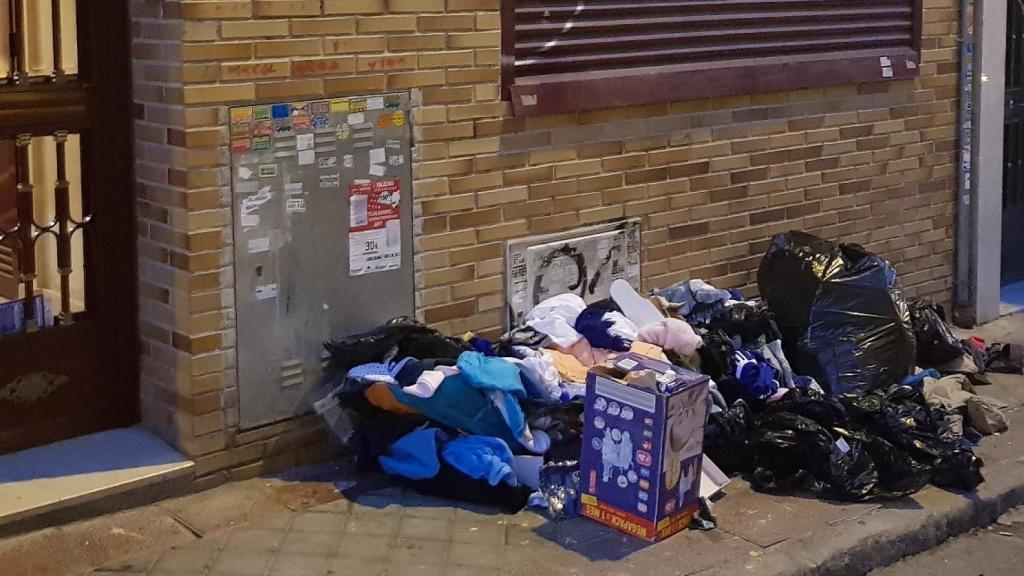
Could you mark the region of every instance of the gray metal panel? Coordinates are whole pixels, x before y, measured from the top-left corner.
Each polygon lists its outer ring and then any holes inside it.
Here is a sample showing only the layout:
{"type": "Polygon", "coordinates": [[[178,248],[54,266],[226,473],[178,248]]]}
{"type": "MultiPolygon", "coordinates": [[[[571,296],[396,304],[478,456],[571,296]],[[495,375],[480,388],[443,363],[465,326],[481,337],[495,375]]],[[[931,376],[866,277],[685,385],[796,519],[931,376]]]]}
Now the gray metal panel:
{"type": "Polygon", "coordinates": [[[310,410],[310,390],[320,381],[323,341],[368,329],[396,315],[411,315],[414,311],[410,111],[408,94],[235,108],[231,110],[237,349],[241,427],[248,428],[285,419],[310,410]],[[400,182],[400,268],[354,276],[349,270],[349,188],[356,180],[384,181],[394,179],[400,182]],[[371,150],[384,148],[386,161],[371,167],[371,150]],[[307,142],[303,134],[314,134],[313,153],[298,150],[307,142]]]}

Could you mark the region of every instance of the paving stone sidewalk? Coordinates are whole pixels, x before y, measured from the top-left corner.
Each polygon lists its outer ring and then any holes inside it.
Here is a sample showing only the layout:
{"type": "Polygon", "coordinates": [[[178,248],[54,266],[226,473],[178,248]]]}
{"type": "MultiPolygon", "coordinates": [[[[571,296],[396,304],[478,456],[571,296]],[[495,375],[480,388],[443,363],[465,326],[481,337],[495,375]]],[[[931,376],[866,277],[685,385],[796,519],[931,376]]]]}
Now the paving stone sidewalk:
{"type": "MultiPolygon", "coordinates": [[[[190,543],[109,566],[91,573],[95,576],[391,576],[468,576],[556,574],[679,576],[717,571],[724,574],[759,573],[763,557],[802,540],[846,531],[848,526],[871,526],[877,513],[909,515],[931,509],[945,509],[971,499],[931,486],[912,497],[889,503],[848,504],[825,502],[813,498],[772,496],[756,493],[742,480],[734,480],[715,508],[720,528],[711,532],[686,531],[653,546],[583,518],[555,522],[531,511],[506,516],[489,509],[421,496],[399,488],[380,489],[351,501],[343,499],[295,512],[287,512],[255,524],[212,534],[190,543]]],[[[989,440],[989,448],[980,451],[991,473],[993,459],[1019,460],[1009,434],[989,440]]],[[[1014,412],[1012,424],[1021,430],[1017,445],[1024,445],[1024,412],[1014,412]]],[[[826,538],[818,538],[819,545],[830,546],[826,538]]],[[[799,559],[792,559],[794,569],[801,567],[799,559]]],[[[1013,385],[1024,389],[1024,381],[1013,385]]],[[[1024,394],[1016,403],[1024,404],[1024,394]]]]}
{"type": "MultiPolygon", "coordinates": [[[[653,546],[583,518],[555,522],[531,510],[508,516],[487,508],[424,497],[397,487],[382,487],[366,479],[345,493],[364,492],[351,500],[342,497],[330,481],[347,475],[334,469],[304,480],[256,479],[106,517],[0,541],[0,574],[43,576],[90,573],[94,576],[242,576],[507,575],[576,574],[599,575],[861,574],[937,544],[949,536],[993,519],[1024,497],[1024,377],[997,375],[983,392],[1010,405],[1011,431],[985,440],[979,449],[987,480],[975,494],[958,494],[931,486],[909,498],[883,503],[852,504],[756,493],[743,480],[733,480],[715,506],[720,528],[710,532],[686,531],[653,546]]],[[[1021,342],[1023,315],[973,332],[995,340],[1021,342]]]]}

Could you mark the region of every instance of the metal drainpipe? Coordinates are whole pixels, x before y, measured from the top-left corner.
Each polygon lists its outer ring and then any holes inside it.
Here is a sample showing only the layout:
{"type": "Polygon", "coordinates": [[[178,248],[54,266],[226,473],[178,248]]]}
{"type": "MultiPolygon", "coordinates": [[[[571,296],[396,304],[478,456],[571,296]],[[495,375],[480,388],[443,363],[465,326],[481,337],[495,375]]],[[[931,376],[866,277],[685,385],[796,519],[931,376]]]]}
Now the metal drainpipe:
{"type": "Polygon", "coordinates": [[[971,227],[971,216],[973,191],[972,148],[973,115],[974,105],[973,73],[974,55],[974,36],[971,20],[971,8],[974,0],[960,0],[960,95],[959,124],[960,160],[958,168],[959,184],[957,208],[956,241],[957,262],[955,295],[957,315],[964,314],[963,321],[973,325],[975,315],[973,298],[974,290],[972,270],[973,231],[971,227]]]}

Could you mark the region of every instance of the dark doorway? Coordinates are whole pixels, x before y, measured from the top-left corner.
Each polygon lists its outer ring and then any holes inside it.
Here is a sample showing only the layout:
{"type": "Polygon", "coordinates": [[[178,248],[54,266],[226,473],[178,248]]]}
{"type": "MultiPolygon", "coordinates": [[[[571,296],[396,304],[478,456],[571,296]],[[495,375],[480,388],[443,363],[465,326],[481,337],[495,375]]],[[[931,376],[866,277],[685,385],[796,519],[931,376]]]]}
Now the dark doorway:
{"type": "Polygon", "coordinates": [[[1008,0],[1006,71],[1006,106],[1004,140],[1004,181],[1003,192],[1001,282],[1003,286],[1024,282],[1024,9],[1018,0],[1008,0]]]}
{"type": "Polygon", "coordinates": [[[137,418],[138,347],[131,127],[130,36],[128,3],[123,0],[90,0],[70,9],[68,2],[4,2],[0,10],[0,454],[135,422],[137,418]]]}

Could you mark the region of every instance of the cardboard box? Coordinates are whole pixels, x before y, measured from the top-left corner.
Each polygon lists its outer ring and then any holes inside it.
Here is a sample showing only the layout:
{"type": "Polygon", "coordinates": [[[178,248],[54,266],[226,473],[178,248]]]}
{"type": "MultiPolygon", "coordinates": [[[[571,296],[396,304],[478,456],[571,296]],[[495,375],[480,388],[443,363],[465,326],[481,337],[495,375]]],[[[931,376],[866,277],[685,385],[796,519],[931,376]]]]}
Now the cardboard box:
{"type": "Polygon", "coordinates": [[[708,376],[697,373],[640,355],[630,353],[618,357],[608,365],[594,366],[588,375],[585,402],[583,449],[581,460],[581,504],[583,515],[647,541],[661,540],[684,529],[699,506],[701,476],[703,431],[707,412],[708,376]]]}

